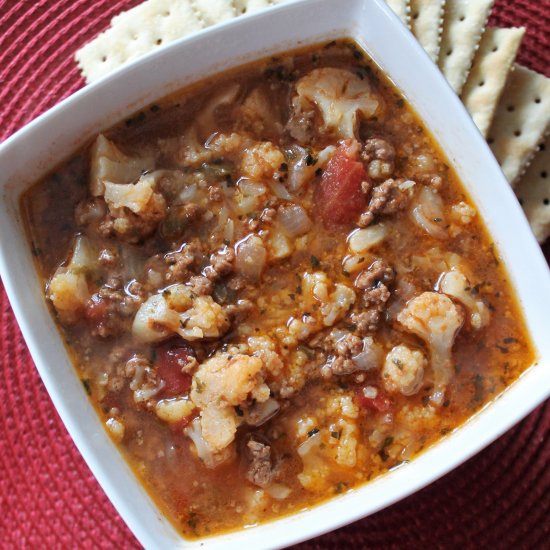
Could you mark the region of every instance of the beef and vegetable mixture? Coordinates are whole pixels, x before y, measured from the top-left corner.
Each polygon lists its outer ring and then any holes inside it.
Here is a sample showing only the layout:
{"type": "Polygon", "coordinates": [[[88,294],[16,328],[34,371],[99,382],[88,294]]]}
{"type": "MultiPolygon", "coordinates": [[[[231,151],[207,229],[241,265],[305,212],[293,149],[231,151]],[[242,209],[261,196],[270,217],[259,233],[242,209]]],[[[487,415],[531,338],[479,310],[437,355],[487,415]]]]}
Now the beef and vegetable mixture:
{"type": "Polygon", "coordinates": [[[533,361],[533,352],[508,281],[475,209],[429,134],[395,87],[349,42],[335,42],[251,65],[202,83],[143,111],[103,135],[23,196],[34,253],[45,281],[45,291],[85,387],[107,429],[157,503],[186,536],[200,536],[255,523],[295,511],[347,490],[403,463],[453,429],[511,383],[533,361]]]}

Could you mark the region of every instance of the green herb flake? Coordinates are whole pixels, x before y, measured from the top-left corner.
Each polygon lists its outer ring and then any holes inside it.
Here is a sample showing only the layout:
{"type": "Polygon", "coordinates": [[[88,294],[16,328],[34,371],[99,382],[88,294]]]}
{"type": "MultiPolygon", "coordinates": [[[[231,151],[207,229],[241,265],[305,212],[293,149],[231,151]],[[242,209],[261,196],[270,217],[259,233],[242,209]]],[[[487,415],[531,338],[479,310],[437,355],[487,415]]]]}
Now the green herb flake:
{"type": "Polygon", "coordinates": [[[320,265],[320,261],[316,256],[312,255],[311,255],[310,259],[311,267],[315,269],[319,267],[320,265]]]}
{"type": "Polygon", "coordinates": [[[317,434],[320,431],[317,427],[307,432],[308,437],[312,437],[312,436],[317,434]]]}
{"type": "Polygon", "coordinates": [[[341,481],[340,481],[336,483],[335,488],[335,493],[338,494],[342,493],[348,486],[348,483],[341,481]]]}
{"type": "Polygon", "coordinates": [[[310,154],[311,153],[308,153],[305,158],[305,162],[307,166],[312,166],[317,163],[317,159],[310,154]]]}
{"type": "Polygon", "coordinates": [[[42,255],[42,250],[38,247],[34,241],[31,243],[32,253],[35,257],[38,257],[42,255]]]}

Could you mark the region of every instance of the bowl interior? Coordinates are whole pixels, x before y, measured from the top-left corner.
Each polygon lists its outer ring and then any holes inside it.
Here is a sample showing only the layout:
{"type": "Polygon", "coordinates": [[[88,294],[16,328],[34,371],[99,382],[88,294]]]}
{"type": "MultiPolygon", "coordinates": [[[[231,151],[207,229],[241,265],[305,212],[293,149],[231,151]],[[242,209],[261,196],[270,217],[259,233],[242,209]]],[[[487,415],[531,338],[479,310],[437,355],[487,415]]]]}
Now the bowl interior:
{"type": "Polygon", "coordinates": [[[547,337],[546,312],[550,310],[550,274],[521,210],[487,146],[454,93],[416,41],[381,0],[349,0],[337,3],[330,0],[312,0],[293,2],[217,26],[151,54],[84,89],[26,127],[0,147],[0,171],[4,176],[0,190],[0,270],[8,295],[39,372],[69,432],[110,499],[143,545],[152,548],[198,546],[206,542],[213,548],[236,548],[246,544],[253,548],[283,546],[329,530],[387,506],[442,475],[486,445],[530,411],[550,393],[550,379],[544,372],[550,365],[550,341],[547,337]],[[365,486],[312,509],[268,524],[198,542],[182,540],[135,479],[126,463],[108,438],[75,373],[43,297],[19,211],[19,196],[29,185],[102,130],[152,102],[195,81],[249,61],[305,45],[342,37],[353,37],[402,90],[447,155],[488,226],[518,294],[538,356],[538,363],[531,368],[505,393],[465,425],[412,462],[365,486]]]}

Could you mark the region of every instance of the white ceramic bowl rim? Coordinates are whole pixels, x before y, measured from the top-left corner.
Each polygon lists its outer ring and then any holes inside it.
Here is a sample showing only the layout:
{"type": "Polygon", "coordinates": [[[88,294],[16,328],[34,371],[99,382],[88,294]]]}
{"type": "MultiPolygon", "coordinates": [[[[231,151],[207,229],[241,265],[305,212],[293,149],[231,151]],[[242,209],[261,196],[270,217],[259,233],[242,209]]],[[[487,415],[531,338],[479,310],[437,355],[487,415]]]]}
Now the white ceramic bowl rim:
{"type": "Polygon", "coordinates": [[[0,274],[24,336],[45,385],[71,436],[100,484],[141,543],[148,548],[195,548],[208,543],[209,548],[263,548],[284,546],[318,535],[381,509],[423,487],[476,453],[532,410],[550,394],[550,342],[547,317],[550,306],[550,277],[547,265],[514,196],[489,149],[454,93],[410,33],[404,28],[382,0],[297,0],[245,17],[235,19],[169,45],[129,65],[74,94],[0,145],[1,196],[0,209],[0,274]],[[105,433],[69,361],[58,332],[46,306],[23,227],[18,202],[22,190],[99,132],[152,102],[197,80],[242,63],[297,47],[339,37],[351,37],[359,43],[403,91],[449,157],[486,222],[517,291],[538,354],[537,363],[520,377],[509,389],[466,424],[411,462],[360,488],[307,511],[260,526],[198,541],[184,541],[157,509],[105,433]]]}

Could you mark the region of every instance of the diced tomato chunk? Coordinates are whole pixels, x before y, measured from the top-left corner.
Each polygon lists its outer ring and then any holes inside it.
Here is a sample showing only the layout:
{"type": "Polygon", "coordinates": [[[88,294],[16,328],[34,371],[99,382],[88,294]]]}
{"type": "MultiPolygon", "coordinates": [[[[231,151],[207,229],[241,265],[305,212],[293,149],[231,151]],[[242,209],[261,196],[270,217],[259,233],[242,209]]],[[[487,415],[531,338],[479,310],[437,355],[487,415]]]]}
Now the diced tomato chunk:
{"type": "Polygon", "coordinates": [[[392,401],[389,397],[385,395],[378,389],[376,397],[372,398],[366,396],[364,392],[364,387],[359,387],[356,391],[356,395],[358,404],[363,408],[369,409],[373,411],[381,412],[385,412],[389,411],[392,405],[392,401]]]}
{"type": "Polygon", "coordinates": [[[171,397],[187,393],[191,389],[192,375],[181,371],[190,358],[195,356],[192,348],[183,344],[176,345],[167,345],[157,348],[157,354],[156,363],[158,376],[164,381],[164,387],[161,394],[165,397],[171,397]]]}
{"type": "Polygon", "coordinates": [[[316,193],[316,205],[322,220],[325,225],[352,223],[366,207],[366,197],[361,188],[361,184],[367,177],[363,164],[357,160],[358,155],[357,148],[350,147],[349,144],[342,144],[328,162],[320,180],[316,193]]]}

